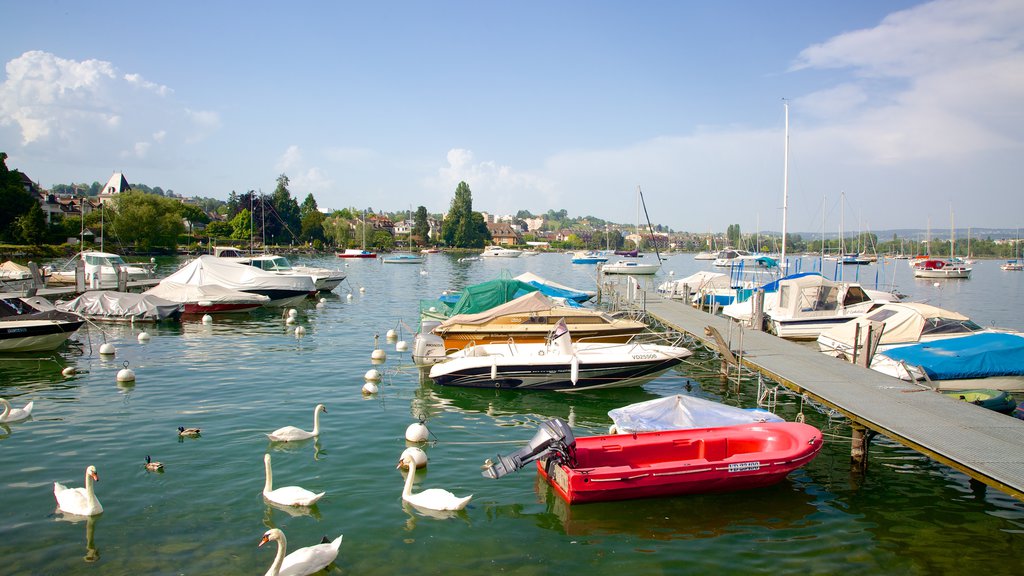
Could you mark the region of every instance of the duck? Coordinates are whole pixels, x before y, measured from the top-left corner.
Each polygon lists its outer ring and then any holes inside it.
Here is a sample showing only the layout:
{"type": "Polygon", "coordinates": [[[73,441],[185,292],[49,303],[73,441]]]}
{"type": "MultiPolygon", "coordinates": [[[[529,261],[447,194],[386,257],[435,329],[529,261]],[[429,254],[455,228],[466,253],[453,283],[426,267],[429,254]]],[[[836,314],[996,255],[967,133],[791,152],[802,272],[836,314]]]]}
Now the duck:
{"type": "Polygon", "coordinates": [[[276,489],[272,487],[272,478],[271,458],[270,454],[264,454],[265,474],[265,485],[263,491],[264,498],[271,502],[282,505],[289,506],[311,506],[324,496],[326,492],[315,493],[299,486],[287,486],[276,489]]]}
{"type": "Polygon", "coordinates": [[[181,437],[196,437],[200,436],[200,428],[186,428],[182,426],[178,426],[178,435],[181,437]]]}
{"type": "Polygon", "coordinates": [[[294,426],[286,426],[278,429],[267,435],[270,440],[276,442],[283,442],[303,440],[319,436],[319,416],[320,412],[327,412],[326,407],[322,404],[317,404],[314,409],[313,418],[313,428],[311,432],[303,430],[294,426]]]}
{"type": "Polygon", "coordinates": [[[0,422],[16,422],[30,418],[35,401],[31,401],[22,408],[13,408],[9,402],[5,398],[0,398],[0,402],[3,406],[3,411],[0,415],[0,422]]]}
{"type": "Polygon", "coordinates": [[[69,488],[57,482],[54,483],[54,495],[57,501],[58,509],[62,512],[82,516],[94,516],[102,513],[103,509],[94,492],[94,482],[99,480],[95,466],[89,465],[85,471],[85,488],[69,488]]]}
{"type": "Polygon", "coordinates": [[[163,471],[164,467],[162,463],[158,461],[151,461],[151,457],[147,454],[145,468],[150,471],[163,471]]]}
{"type": "Polygon", "coordinates": [[[287,540],[282,530],[273,527],[264,534],[258,546],[261,547],[268,542],[273,541],[277,542],[277,553],[274,561],[264,576],[303,576],[319,572],[333,562],[337,557],[343,536],[339,535],[335,540],[330,541],[325,537],[320,544],[301,548],[287,555],[287,540]]]}
{"type": "Polygon", "coordinates": [[[464,509],[472,497],[472,495],[460,498],[446,490],[436,488],[428,489],[416,494],[411,493],[416,471],[416,461],[412,455],[404,452],[397,467],[408,466],[409,470],[407,474],[402,496],[403,500],[415,507],[430,510],[460,510],[464,509]]]}

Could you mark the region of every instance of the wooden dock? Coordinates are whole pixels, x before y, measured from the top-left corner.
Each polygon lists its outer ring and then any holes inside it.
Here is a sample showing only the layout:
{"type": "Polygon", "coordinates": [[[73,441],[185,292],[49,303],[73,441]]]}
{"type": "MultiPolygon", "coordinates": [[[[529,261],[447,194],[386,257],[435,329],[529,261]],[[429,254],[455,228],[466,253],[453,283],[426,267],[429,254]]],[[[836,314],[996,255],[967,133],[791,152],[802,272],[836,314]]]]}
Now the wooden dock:
{"type": "MultiPolygon", "coordinates": [[[[117,284],[105,284],[98,288],[90,288],[86,287],[85,290],[78,290],[75,285],[65,285],[44,287],[36,289],[35,295],[44,297],[50,299],[62,299],[66,297],[73,298],[85,292],[97,290],[118,290],[117,284]]],[[[139,291],[143,291],[156,285],[160,282],[160,279],[153,278],[126,282],[126,291],[132,292],[139,291]]],[[[0,298],[21,297],[28,295],[26,290],[5,292],[0,293],[0,298]]]]}
{"type": "MultiPolygon", "coordinates": [[[[863,439],[865,429],[879,433],[958,470],[979,481],[1024,500],[1024,421],[933,392],[915,383],[907,382],[822,354],[812,347],[790,342],[769,334],[747,329],[742,332],[741,345],[736,327],[729,348],[741,346],[735,357],[742,365],[841,413],[851,421],[854,429],[854,451],[852,456],[856,461],[858,434],[863,439]]],[[[622,307],[642,308],[652,318],[672,329],[689,334],[710,348],[718,350],[709,327],[723,335],[730,333],[730,320],[703,312],[679,301],[663,298],[655,292],[628,288],[625,284],[607,283],[601,287],[606,296],[614,297],[622,307]]],[[[868,442],[864,440],[861,447],[866,451],[868,442]]]]}

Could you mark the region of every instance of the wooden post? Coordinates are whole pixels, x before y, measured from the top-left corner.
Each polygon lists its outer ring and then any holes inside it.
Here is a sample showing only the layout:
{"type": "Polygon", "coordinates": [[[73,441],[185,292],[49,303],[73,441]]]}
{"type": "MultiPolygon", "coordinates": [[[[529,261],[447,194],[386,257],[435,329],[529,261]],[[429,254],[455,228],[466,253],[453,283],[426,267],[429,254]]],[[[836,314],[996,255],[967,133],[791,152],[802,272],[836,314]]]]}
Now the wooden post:
{"type": "Polygon", "coordinates": [[[851,467],[855,470],[862,472],[866,471],[868,462],[868,446],[869,438],[866,427],[854,423],[851,427],[852,434],[851,457],[851,467]]]}
{"type": "Polygon", "coordinates": [[[764,322],[763,307],[764,309],[764,289],[756,289],[753,294],[751,323],[751,327],[756,331],[762,331],[764,322]]]}
{"type": "Polygon", "coordinates": [[[730,364],[738,364],[736,357],[729,348],[721,334],[713,326],[706,326],[704,330],[705,335],[711,336],[715,342],[717,350],[721,356],[720,375],[728,380],[729,374],[729,368],[730,364]]]}
{"type": "Polygon", "coordinates": [[[857,364],[858,353],[860,345],[860,338],[861,328],[859,323],[855,324],[855,329],[853,341],[853,345],[852,356],[850,360],[852,364],[857,364]]]}
{"type": "Polygon", "coordinates": [[[75,279],[76,293],[80,294],[85,292],[86,288],[85,261],[80,258],[77,258],[75,266],[75,279]]]}

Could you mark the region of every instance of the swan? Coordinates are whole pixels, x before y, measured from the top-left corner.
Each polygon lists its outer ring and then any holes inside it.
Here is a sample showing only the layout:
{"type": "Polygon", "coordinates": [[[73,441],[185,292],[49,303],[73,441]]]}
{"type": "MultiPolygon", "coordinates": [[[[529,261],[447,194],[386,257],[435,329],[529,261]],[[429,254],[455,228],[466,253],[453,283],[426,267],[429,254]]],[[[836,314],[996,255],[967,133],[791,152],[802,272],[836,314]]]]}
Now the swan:
{"type": "Polygon", "coordinates": [[[162,463],[157,461],[151,461],[151,458],[148,454],[146,457],[146,462],[145,466],[147,470],[152,471],[161,471],[162,473],[164,467],[162,463]]]}
{"type": "Polygon", "coordinates": [[[319,416],[320,412],[327,412],[326,408],[323,404],[319,404],[314,408],[313,421],[313,428],[311,432],[303,430],[294,426],[286,426],[278,429],[267,435],[271,441],[280,442],[303,440],[319,436],[319,416]]]}
{"type": "Polygon", "coordinates": [[[287,546],[287,540],[281,529],[273,528],[264,533],[258,547],[270,541],[277,541],[277,553],[274,561],[264,576],[304,576],[318,572],[333,562],[337,556],[343,536],[339,535],[334,541],[325,541],[317,545],[301,548],[286,556],[287,546]]]}
{"type": "Polygon", "coordinates": [[[315,493],[298,486],[287,486],[276,489],[272,489],[272,477],[271,458],[270,454],[264,454],[265,474],[265,485],[263,491],[264,498],[271,502],[287,506],[311,506],[324,496],[325,492],[315,493]]]}
{"type": "Polygon", "coordinates": [[[182,426],[178,426],[178,433],[180,437],[200,437],[200,428],[186,428],[182,426]]]}
{"type": "Polygon", "coordinates": [[[85,470],[85,488],[68,488],[60,483],[54,482],[54,495],[57,501],[58,509],[65,513],[83,516],[91,516],[101,514],[103,509],[94,492],[94,481],[100,481],[95,467],[91,465],[85,470]]]}
{"type": "Polygon", "coordinates": [[[435,488],[425,490],[417,494],[411,493],[416,469],[416,462],[411,454],[403,453],[397,467],[408,466],[409,470],[407,474],[402,496],[403,500],[418,508],[433,510],[463,510],[472,497],[472,495],[462,498],[457,497],[449,491],[435,488]]]}
{"type": "Polygon", "coordinates": [[[0,415],[0,422],[15,422],[24,420],[30,417],[34,405],[34,401],[30,401],[24,408],[12,408],[11,404],[6,399],[0,398],[0,402],[3,406],[3,411],[0,415]]]}

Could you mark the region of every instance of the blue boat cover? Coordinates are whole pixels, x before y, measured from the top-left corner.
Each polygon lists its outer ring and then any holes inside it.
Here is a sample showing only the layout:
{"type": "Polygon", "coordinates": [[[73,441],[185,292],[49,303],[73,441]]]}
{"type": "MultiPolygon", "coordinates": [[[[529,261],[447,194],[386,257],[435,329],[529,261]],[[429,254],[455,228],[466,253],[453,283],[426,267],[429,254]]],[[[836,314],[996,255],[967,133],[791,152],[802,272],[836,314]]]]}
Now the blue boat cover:
{"type": "Polygon", "coordinates": [[[941,380],[1024,375],[1024,336],[1005,333],[983,333],[970,336],[951,338],[887,350],[884,354],[892,359],[904,361],[909,365],[922,367],[932,380],[941,380]]]}

